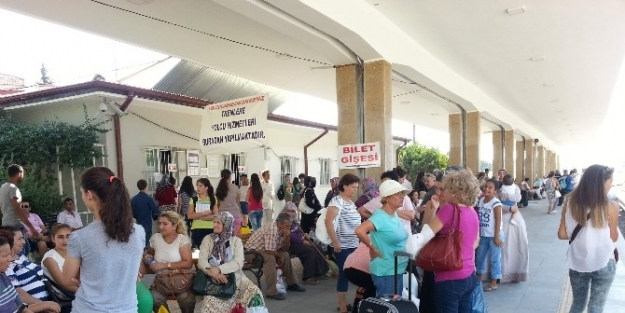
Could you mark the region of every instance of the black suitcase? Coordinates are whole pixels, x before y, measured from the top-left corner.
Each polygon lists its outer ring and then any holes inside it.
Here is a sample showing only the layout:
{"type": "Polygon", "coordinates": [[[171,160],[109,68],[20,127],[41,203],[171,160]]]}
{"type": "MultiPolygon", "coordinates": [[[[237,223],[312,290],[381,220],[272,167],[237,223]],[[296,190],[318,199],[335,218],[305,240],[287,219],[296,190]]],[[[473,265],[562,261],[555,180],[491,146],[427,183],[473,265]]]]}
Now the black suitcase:
{"type": "MultiPolygon", "coordinates": [[[[401,299],[393,299],[390,297],[370,298],[364,299],[359,303],[358,310],[359,313],[419,313],[417,306],[411,301],[411,292],[409,292],[409,300],[401,299]]],[[[409,254],[402,251],[398,251],[394,253],[395,271],[397,274],[398,258],[400,256],[408,257],[410,263],[412,261],[409,254]]],[[[396,273],[395,278],[395,294],[400,294],[396,289],[398,276],[396,273]]],[[[411,290],[411,278],[408,281],[408,290],[411,290]]],[[[412,273],[412,266],[408,266],[410,275],[412,273]]]]}

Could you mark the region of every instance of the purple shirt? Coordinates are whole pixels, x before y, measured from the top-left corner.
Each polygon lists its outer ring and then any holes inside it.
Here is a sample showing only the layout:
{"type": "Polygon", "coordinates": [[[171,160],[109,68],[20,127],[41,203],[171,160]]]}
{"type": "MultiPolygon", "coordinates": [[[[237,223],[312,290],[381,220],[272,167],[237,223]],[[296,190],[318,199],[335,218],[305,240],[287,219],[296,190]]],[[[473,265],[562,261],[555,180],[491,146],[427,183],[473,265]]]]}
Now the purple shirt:
{"type": "Polygon", "coordinates": [[[297,222],[293,222],[291,226],[291,230],[290,241],[291,244],[303,244],[304,240],[304,234],[301,228],[297,222]]]}
{"type": "MultiPolygon", "coordinates": [[[[463,233],[462,253],[463,259],[463,268],[455,271],[435,272],[435,282],[440,282],[444,281],[465,279],[475,272],[475,252],[473,247],[475,242],[478,237],[479,229],[479,220],[476,211],[472,208],[464,207],[460,207],[460,221],[459,228],[463,233]]],[[[452,224],[454,212],[454,207],[450,204],[445,204],[438,210],[437,215],[444,225],[439,233],[444,234],[449,232],[453,226],[452,224]]]]}

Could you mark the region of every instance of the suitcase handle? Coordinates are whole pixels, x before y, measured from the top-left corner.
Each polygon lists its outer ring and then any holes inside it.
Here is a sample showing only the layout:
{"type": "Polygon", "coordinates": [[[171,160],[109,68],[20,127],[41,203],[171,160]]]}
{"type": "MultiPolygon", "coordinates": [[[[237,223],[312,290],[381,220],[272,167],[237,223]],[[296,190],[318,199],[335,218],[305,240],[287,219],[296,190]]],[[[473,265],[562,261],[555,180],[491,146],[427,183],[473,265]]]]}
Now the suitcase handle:
{"type": "Polygon", "coordinates": [[[411,300],[411,284],[412,276],[411,255],[408,253],[404,251],[395,251],[394,254],[394,266],[395,270],[394,277],[394,294],[399,295],[400,299],[402,294],[398,294],[397,286],[398,276],[398,258],[401,257],[407,257],[408,259],[408,272],[409,276],[408,281],[408,300],[412,301],[411,300]]]}

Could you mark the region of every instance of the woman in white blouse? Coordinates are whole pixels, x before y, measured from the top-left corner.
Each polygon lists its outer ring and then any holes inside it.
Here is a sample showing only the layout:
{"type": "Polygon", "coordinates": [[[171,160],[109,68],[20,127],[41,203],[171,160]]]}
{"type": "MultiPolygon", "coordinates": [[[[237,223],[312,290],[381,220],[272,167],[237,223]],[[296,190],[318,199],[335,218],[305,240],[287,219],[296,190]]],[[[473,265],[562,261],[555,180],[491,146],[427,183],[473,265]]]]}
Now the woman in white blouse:
{"type": "MultiPolygon", "coordinates": [[[[152,271],[157,272],[164,269],[188,270],[192,268],[193,264],[190,240],[187,234],[185,222],[175,211],[165,211],[159,216],[158,223],[160,232],[153,235],[150,239],[150,247],[144,255],[144,263],[149,266],[152,271]]],[[[182,313],[193,313],[195,306],[195,298],[190,289],[181,293],[175,295],[182,313]]],[[[167,307],[167,295],[160,292],[154,288],[150,288],[154,301],[153,308],[156,313],[161,306],[167,307]]]]}
{"type": "Polygon", "coordinates": [[[573,301],[570,312],[581,313],[587,308],[587,312],[592,313],[602,312],[614,277],[618,255],[614,244],[618,239],[618,204],[608,199],[608,191],[612,188],[613,169],[600,165],[592,165],[584,173],[578,186],[565,198],[558,235],[560,239],[569,240],[569,247],[567,255],[567,261],[569,268],[569,274],[573,296],[573,301]]]}
{"type": "MultiPolygon", "coordinates": [[[[61,275],[62,273],[64,262],[68,255],[68,244],[72,229],[68,224],[56,224],[51,229],[52,240],[55,244],[55,248],[48,251],[42,258],[42,266],[44,275],[45,275],[53,281],[57,283],[62,281],[61,275]]],[[[74,285],[69,286],[61,286],[67,291],[73,292],[75,293],[78,288],[74,285]]]]}

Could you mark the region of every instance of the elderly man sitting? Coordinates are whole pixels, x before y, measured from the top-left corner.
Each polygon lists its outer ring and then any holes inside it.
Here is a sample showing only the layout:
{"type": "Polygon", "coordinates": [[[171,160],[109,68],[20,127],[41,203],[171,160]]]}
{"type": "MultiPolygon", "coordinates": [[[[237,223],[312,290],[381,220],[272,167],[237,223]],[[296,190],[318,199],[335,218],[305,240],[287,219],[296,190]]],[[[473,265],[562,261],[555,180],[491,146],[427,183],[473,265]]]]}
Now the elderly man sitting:
{"type": "Polygon", "coordinates": [[[258,251],[264,258],[263,270],[265,281],[265,297],[277,300],[283,300],[286,298],[284,294],[279,293],[276,287],[277,279],[276,267],[280,267],[286,280],[287,291],[305,292],[305,289],[298,285],[296,278],[292,269],[288,251],[290,244],[290,239],[291,217],[285,213],[280,213],[274,222],[265,224],[261,228],[254,232],[245,244],[245,249],[258,251]]]}

